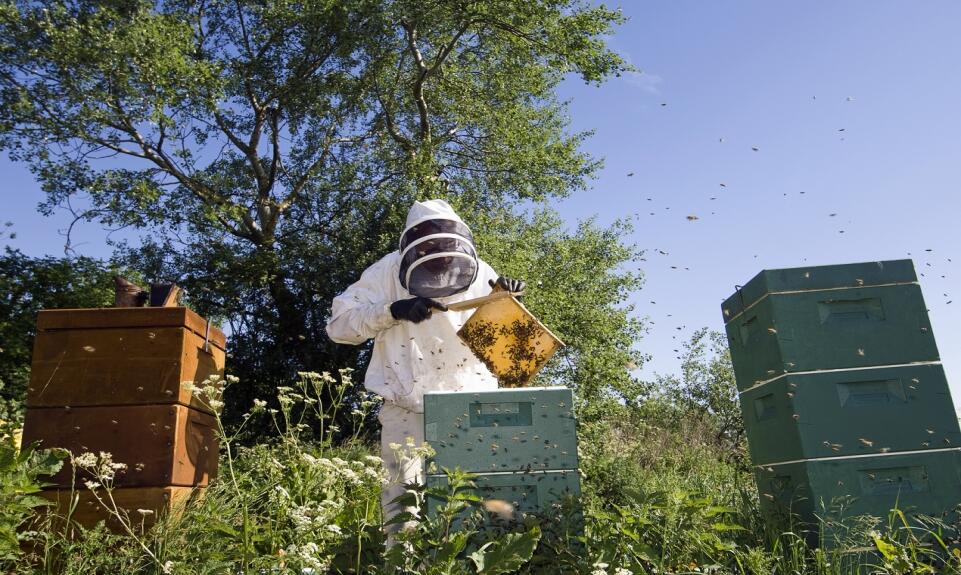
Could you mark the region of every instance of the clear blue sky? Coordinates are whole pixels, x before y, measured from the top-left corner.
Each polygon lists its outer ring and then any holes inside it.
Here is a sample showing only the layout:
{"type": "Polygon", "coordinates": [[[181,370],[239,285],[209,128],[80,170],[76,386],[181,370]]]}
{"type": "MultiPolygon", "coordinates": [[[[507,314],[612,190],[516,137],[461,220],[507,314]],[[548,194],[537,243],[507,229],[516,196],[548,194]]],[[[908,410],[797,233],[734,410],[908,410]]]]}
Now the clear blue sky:
{"type": "MultiPolygon", "coordinates": [[[[617,30],[610,43],[643,71],[593,89],[573,80],[563,85],[562,96],[573,100],[569,111],[575,128],[596,130],[585,149],[606,162],[592,189],[561,203],[560,210],[570,221],[596,214],[601,222],[637,214],[635,242],[647,250],[646,285],[635,299],[638,312],[654,322],[639,347],[655,357],[644,372],[677,370],[674,350],[699,326],[721,329],[720,301],[762,269],[905,258],[914,258],[954,395],[961,400],[961,295],[961,234],[959,226],[961,171],[961,4],[954,0],[807,2],[661,0],[623,3],[629,22],[617,30]]],[[[9,243],[31,254],[62,253],[62,239],[55,233],[70,221],[65,215],[45,219],[34,212],[41,195],[26,169],[3,160],[1,220],[13,220],[18,237],[9,243]]],[[[76,233],[79,253],[107,256],[103,231],[87,226],[76,233]]]]}

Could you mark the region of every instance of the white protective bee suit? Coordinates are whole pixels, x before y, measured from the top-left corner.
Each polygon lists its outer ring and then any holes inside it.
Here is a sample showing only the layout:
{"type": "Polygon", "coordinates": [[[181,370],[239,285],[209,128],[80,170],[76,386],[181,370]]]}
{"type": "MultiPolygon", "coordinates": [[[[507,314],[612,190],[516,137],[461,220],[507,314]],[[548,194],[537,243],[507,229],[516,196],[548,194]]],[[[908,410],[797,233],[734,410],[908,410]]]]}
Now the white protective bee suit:
{"type": "MultiPolygon", "coordinates": [[[[366,389],[383,397],[385,402],[378,417],[382,425],[382,456],[392,482],[381,493],[385,519],[401,510],[388,504],[404,492],[403,484],[414,481],[424,483],[422,458],[396,458],[390,444],[405,446],[410,437],[417,446],[423,445],[423,394],[429,391],[493,390],[497,388],[497,380],[457,336],[457,332],[474,311],[435,311],[426,319],[418,323],[394,319],[390,310],[391,303],[415,296],[401,284],[401,251],[395,251],[385,256],[365,270],[359,279],[333,300],[330,319],[326,327],[329,338],[338,343],[359,345],[373,337],[374,346],[364,382],[366,389]]],[[[499,278],[493,269],[475,255],[477,273],[463,291],[449,296],[432,298],[444,304],[485,296],[492,291],[490,282],[499,278]]],[[[408,215],[405,233],[425,220],[447,220],[464,223],[443,199],[414,203],[408,215]]]]}

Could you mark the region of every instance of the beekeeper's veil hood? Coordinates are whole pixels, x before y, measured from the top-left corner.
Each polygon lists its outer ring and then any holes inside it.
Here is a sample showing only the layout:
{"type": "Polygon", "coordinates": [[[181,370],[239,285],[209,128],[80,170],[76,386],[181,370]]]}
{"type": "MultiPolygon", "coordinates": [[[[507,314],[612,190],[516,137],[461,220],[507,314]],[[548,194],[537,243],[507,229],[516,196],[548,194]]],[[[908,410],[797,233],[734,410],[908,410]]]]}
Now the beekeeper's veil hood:
{"type": "Polygon", "coordinates": [[[464,291],[473,283],[478,269],[477,256],[470,230],[445,200],[429,200],[424,202],[415,202],[408,213],[405,230],[401,235],[399,247],[401,255],[399,274],[400,283],[413,295],[432,298],[449,296],[464,291]]]}

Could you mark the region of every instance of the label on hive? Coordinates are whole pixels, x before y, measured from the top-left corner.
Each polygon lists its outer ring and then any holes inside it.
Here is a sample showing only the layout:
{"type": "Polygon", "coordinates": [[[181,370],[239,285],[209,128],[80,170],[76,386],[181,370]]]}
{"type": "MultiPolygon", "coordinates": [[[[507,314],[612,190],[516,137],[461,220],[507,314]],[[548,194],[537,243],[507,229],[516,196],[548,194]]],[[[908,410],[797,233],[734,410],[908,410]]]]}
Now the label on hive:
{"type": "Polygon", "coordinates": [[[573,394],[568,388],[552,388],[532,388],[481,392],[427,393],[424,397],[425,440],[435,449],[435,455],[427,461],[428,469],[456,468],[477,473],[530,470],[577,469],[576,421],[573,412],[573,394]]]}
{"type": "Polygon", "coordinates": [[[757,466],[755,472],[762,508],[769,513],[786,513],[789,509],[807,523],[815,523],[822,519],[834,519],[869,514],[884,520],[895,506],[900,509],[935,516],[953,510],[961,501],[961,449],[953,448],[921,453],[882,454],[807,461],[783,465],[757,466]]]}
{"type": "Polygon", "coordinates": [[[194,381],[198,385],[210,375],[223,375],[225,356],[223,349],[215,346],[205,346],[204,338],[185,327],[135,327],[131,328],[86,328],[39,330],[36,338],[27,403],[28,407],[49,407],[178,403],[206,410],[205,406],[181,385],[185,381],[194,381]]]}
{"type": "MultiPolygon", "coordinates": [[[[209,414],[180,405],[156,405],[152,406],[126,406],[63,408],[27,408],[23,438],[24,446],[39,441],[42,448],[61,447],[76,455],[86,452],[96,453],[109,452],[114,462],[126,464],[126,469],[117,472],[114,482],[115,486],[204,486],[216,473],[218,461],[218,444],[215,418],[209,414]]],[[[62,470],[49,480],[57,487],[69,488],[72,483],[72,467],[68,461],[62,470]]],[[[74,483],[79,486],[88,480],[97,480],[81,470],[74,483]]]]}
{"type": "Polygon", "coordinates": [[[867,367],[938,361],[939,356],[920,288],[916,283],[881,287],[839,289],[776,294],[770,294],[726,324],[726,329],[739,391],[747,389],[785,373],[847,368],[867,367]]]}
{"type": "Polygon", "coordinates": [[[898,367],[829,371],[801,374],[789,374],[741,393],[740,401],[752,459],[757,464],[768,464],[806,459],[904,451],[916,451],[961,446],[961,433],[943,368],[939,363],[898,367]]]}

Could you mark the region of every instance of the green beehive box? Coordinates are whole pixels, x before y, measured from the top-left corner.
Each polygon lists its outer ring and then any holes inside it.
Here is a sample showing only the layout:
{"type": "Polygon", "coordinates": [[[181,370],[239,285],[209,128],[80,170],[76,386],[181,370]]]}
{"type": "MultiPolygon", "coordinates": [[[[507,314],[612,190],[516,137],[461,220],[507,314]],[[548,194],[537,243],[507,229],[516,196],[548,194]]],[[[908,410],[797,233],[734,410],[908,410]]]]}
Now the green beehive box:
{"type": "Polygon", "coordinates": [[[937,516],[950,512],[961,502],[961,449],[952,448],[924,453],[908,453],[812,460],[782,465],[758,466],[755,471],[763,511],[769,514],[783,515],[789,511],[807,524],[818,524],[818,518],[836,520],[867,514],[886,519],[890,510],[895,507],[906,512],[937,516]]]}
{"type": "MultiPolygon", "coordinates": [[[[580,497],[580,480],[577,470],[530,472],[479,474],[474,479],[477,488],[475,493],[484,500],[499,500],[509,503],[517,514],[549,512],[553,504],[559,504],[560,500],[567,496],[580,497]]],[[[428,475],[427,480],[427,488],[444,487],[448,482],[446,475],[428,475]]],[[[433,499],[428,507],[431,514],[441,502],[433,499]]]]}
{"type": "Polygon", "coordinates": [[[743,390],[788,372],[890,365],[937,361],[939,357],[924,301],[910,260],[763,271],[722,305],[738,389],[743,390]]]}
{"type": "Polygon", "coordinates": [[[424,395],[425,439],[437,453],[427,461],[428,469],[456,468],[476,473],[534,470],[577,469],[576,421],[573,412],[573,395],[570,389],[559,387],[537,388],[506,389],[484,392],[431,392],[424,395]]]}
{"type": "Polygon", "coordinates": [[[744,392],[739,397],[753,463],[761,465],[805,459],[904,451],[920,451],[961,445],[961,433],[943,368],[940,364],[920,364],[911,366],[789,374],[744,392]]]}

